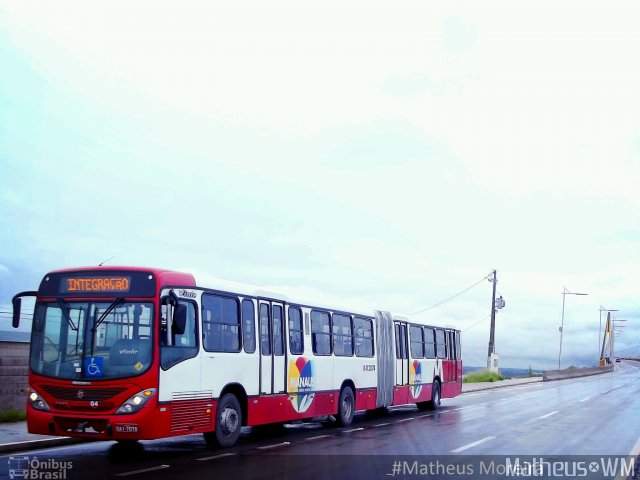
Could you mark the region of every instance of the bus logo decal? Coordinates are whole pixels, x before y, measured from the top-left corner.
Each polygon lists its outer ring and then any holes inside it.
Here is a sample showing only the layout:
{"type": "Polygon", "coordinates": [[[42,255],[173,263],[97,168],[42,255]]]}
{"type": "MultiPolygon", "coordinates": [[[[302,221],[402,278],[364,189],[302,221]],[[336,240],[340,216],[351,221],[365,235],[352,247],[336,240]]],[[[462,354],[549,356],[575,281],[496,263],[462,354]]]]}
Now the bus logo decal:
{"type": "Polygon", "coordinates": [[[312,369],[312,362],[300,356],[295,362],[292,359],[289,363],[288,376],[288,381],[290,397],[291,402],[294,409],[297,413],[303,413],[307,411],[313,401],[314,395],[312,392],[314,381],[312,369]]]}
{"type": "Polygon", "coordinates": [[[410,389],[411,393],[414,398],[418,398],[421,392],[423,386],[422,383],[422,369],[421,364],[418,360],[414,360],[410,367],[409,378],[410,389]]]}

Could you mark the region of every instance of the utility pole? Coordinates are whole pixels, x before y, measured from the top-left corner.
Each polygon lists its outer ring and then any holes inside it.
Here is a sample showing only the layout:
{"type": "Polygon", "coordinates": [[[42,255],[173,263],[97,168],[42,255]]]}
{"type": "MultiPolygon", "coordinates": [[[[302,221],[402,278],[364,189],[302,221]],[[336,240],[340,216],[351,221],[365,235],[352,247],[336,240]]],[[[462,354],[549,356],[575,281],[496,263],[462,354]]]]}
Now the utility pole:
{"type": "Polygon", "coordinates": [[[498,356],[495,352],[495,320],[496,310],[504,307],[505,303],[502,297],[496,300],[497,273],[495,269],[492,272],[492,278],[487,279],[493,283],[491,310],[491,316],[490,337],[488,347],[487,369],[491,371],[498,371],[498,356]]]}

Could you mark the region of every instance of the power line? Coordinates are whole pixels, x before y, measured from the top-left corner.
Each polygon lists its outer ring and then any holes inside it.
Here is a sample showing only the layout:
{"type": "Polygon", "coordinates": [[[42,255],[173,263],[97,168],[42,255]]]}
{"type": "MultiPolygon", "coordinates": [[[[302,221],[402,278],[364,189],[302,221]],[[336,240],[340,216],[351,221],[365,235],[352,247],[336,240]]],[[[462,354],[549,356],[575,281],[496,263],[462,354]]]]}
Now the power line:
{"type": "Polygon", "coordinates": [[[462,330],[464,332],[465,332],[476,326],[481,323],[485,321],[491,317],[491,315],[488,315],[470,326],[462,330]]]}
{"type": "Polygon", "coordinates": [[[415,315],[431,309],[435,308],[448,302],[462,295],[489,278],[493,275],[493,271],[472,285],[466,288],[452,296],[444,300],[432,305],[422,308],[410,313],[410,315],[415,315]]]}

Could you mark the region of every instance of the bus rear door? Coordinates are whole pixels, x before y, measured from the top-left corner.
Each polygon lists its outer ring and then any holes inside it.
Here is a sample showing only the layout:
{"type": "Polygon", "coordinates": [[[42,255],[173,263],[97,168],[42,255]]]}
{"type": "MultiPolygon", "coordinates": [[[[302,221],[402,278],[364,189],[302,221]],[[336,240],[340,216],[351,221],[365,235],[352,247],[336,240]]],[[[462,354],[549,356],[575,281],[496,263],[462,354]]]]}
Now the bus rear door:
{"type": "Polygon", "coordinates": [[[284,308],[282,303],[264,301],[260,301],[259,306],[260,355],[260,394],[272,394],[286,392],[284,325],[284,308]]]}
{"type": "MultiPolygon", "coordinates": [[[[408,343],[407,324],[403,322],[395,322],[394,330],[395,336],[396,361],[395,378],[396,387],[409,385],[409,366],[408,343]]],[[[394,397],[394,403],[406,403],[408,400],[408,389],[397,389],[394,397]]]]}

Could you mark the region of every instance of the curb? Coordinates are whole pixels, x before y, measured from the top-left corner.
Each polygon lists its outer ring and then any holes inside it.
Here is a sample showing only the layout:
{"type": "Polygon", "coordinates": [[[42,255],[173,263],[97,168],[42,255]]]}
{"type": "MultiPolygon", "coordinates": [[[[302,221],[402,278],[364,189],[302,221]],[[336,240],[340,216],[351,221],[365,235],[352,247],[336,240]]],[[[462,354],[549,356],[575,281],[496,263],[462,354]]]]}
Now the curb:
{"type": "Polygon", "coordinates": [[[466,391],[462,391],[461,394],[462,395],[479,391],[494,389],[498,388],[513,387],[530,384],[542,382],[542,377],[531,377],[536,379],[527,382],[509,383],[502,383],[505,382],[510,382],[507,380],[492,382],[486,385],[466,391]]]}
{"type": "Polygon", "coordinates": [[[0,444],[0,454],[28,450],[34,450],[43,448],[84,443],[88,440],[69,437],[54,437],[52,438],[48,438],[20,441],[17,442],[0,444]]]}
{"type": "Polygon", "coordinates": [[[614,369],[613,365],[603,367],[583,368],[568,370],[569,369],[561,370],[553,370],[545,371],[544,377],[544,381],[553,381],[584,377],[603,374],[612,372],[614,369]]]}

